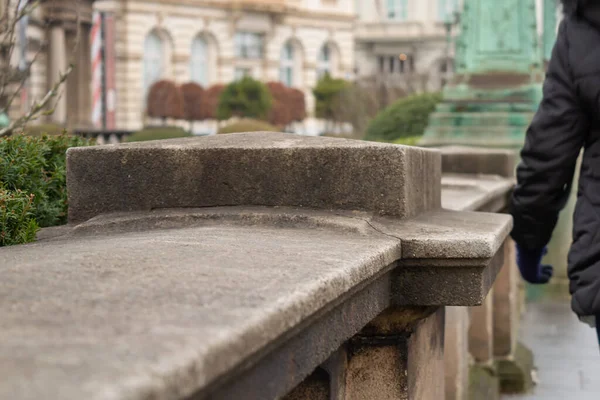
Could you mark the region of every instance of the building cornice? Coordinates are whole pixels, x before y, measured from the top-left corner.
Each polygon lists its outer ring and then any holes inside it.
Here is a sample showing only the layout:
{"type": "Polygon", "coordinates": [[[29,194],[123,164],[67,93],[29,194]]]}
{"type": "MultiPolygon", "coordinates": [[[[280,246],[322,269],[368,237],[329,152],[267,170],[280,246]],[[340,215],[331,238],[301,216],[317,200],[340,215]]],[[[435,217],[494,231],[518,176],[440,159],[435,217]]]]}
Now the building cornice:
{"type": "MultiPolygon", "coordinates": [[[[358,17],[345,13],[338,13],[323,11],[318,11],[308,10],[294,6],[284,4],[252,2],[240,2],[232,1],[226,2],[211,0],[163,0],[159,1],[137,0],[126,0],[130,4],[134,3],[146,5],[154,4],[163,6],[166,5],[171,6],[213,8],[233,12],[254,12],[297,17],[309,19],[323,19],[340,22],[355,22],[358,17]]],[[[175,12],[169,14],[179,14],[175,12]]],[[[182,14],[188,16],[190,14],[182,14]]]]}

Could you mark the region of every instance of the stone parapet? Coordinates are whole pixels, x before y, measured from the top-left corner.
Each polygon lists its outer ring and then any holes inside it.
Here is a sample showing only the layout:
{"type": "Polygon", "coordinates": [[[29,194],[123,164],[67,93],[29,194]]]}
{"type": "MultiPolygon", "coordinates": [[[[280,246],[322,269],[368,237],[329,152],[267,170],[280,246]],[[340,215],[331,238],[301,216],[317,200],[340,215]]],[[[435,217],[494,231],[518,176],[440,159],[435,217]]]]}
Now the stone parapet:
{"type": "Polygon", "coordinates": [[[484,303],[503,262],[503,244],[511,227],[510,217],[496,214],[442,210],[441,159],[440,152],[399,146],[271,134],[245,134],[207,138],[75,149],[68,153],[68,183],[72,226],[52,231],[37,243],[3,249],[0,254],[3,276],[0,287],[0,319],[3,323],[0,345],[1,397],[19,400],[39,398],[85,399],[327,399],[346,400],[398,398],[424,400],[443,399],[445,305],[472,306],[484,303]]]}
{"type": "MultiPolygon", "coordinates": [[[[514,244],[509,238],[502,246],[502,266],[491,293],[481,305],[471,308],[454,308],[447,310],[446,339],[446,400],[470,400],[499,398],[501,391],[510,386],[512,392],[526,390],[531,372],[530,362],[522,364],[519,360],[528,358],[515,356],[518,348],[523,355],[529,352],[517,343],[520,314],[519,281],[518,271],[515,264],[514,244]],[[469,349],[468,353],[464,351],[465,347],[469,349]]],[[[501,213],[506,211],[514,183],[516,155],[513,151],[507,150],[453,146],[441,149],[443,161],[442,190],[442,207],[450,209],[501,213]]]]}

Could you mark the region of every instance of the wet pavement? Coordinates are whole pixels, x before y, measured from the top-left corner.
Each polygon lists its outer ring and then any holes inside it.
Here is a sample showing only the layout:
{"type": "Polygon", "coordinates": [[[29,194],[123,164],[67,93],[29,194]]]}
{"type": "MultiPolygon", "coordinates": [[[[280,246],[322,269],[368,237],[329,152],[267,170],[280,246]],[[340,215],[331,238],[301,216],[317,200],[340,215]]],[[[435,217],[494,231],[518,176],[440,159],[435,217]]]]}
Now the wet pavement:
{"type": "Polygon", "coordinates": [[[521,341],[533,351],[537,370],[534,377],[538,383],[532,394],[521,396],[505,396],[502,400],[600,400],[600,352],[595,331],[586,325],[579,322],[571,310],[568,302],[559,300],[541,300],[543,301],[528,304],[526,314],[521,327],[521,341]]]}

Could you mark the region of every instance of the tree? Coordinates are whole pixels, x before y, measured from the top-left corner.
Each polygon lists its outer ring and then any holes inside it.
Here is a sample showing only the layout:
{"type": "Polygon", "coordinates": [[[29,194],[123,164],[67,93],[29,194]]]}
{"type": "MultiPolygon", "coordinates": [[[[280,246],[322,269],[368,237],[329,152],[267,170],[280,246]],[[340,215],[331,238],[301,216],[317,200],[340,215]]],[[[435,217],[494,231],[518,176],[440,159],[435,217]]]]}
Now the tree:
{"type": "Polygon", "coordinates": [[[193,122],[203,120],[204,114],[202,109],[203,105],[204,89],[198,84],[194,82],[189,82],[181,85],[181,90],[184,102],[184,118],[189,121],[191,130],[193,130],[193,122]]]}
{"type": "Polygon", "coordinates": [[[250,77],[246,76],[240,80],[233,82],[226,86],[220,97],[217,113],[218,120],[227,120],[233,117],[244,118],[249,118],[263,120],[267,120],[273,101],[272,97],[265,84],[250,77]]]}
{"type": "Polygon", "coordinates": [[[269,113],[269,117],[268,119],[271,124],[283,129],[293,121],[291,98],[291,90],[280,82],[268,82],[267,86],[272,97],[273,101],[272,107],[269,113]]]}
{"type": "MultiPolygon", "coordinates": [[[[0,0],[3,4],[0,8],[0,48],[3,52],[0,56],[0,115],[6,116],[28,81],[33,65],[37,62],[42,52],[48,50],[47,36],[42,35],[41,40],[42,42],[31,60],[22,60],[18,67],[12,64],[13,60],[19,58],[14,56],[18,48],[19,34],[21,29],[26,32],[25,22],[30,18],[34,18],[34,13],[38,7],[42,6],[42,1],[14,0],[0,0]]],[[[21,116],[0,126],[0,137],[9,136],[18,131],[23,131],[28,124],[45,115],[49,115],[54,112],[56,105],[62,94],[61,89],[74,67],[73,61],[70,60],[67,68],[61,72],[54,82],[49,82],[49,89],[41,96],[33,101],[22,114],[21,116]]],[[[74,0],[69,2],[76,15],[76,34],[73,47],[73,55],[80,42],[80,10],[79,1],[74,0]]],[[[52,18],[48,18],[44,21],[38,21],[43,25],[48,26],[53,22],[52,18]]]]}
{"type": "Polygon", "coordinates": [[[160,80],[151,86],[148,94],[147,103],[147,115],[152,118],[161,118],[164,124],[167,118],[180,119],[184,117],[184,101],[182,91],[174,82],[167,80],[160,80]]]}
{"type": "Polygon", "coordinates": [[[290,88],[290,106],[292,114],[292,122],[302,122],[307,117],[306,106],[306,101],[304,92],[299,89],[294,88],[290,88]]]}
{"type": "Polygon", "coordinates": [[[329,74],[325,74],[317,83],[317,86],[312,90],[316,100],[315,107],[315,113],[317,117],[327,120],[334,120],[335,114],[335,104],[336,98],[348,87],[348,82],[342,79],[334,79],[329,74]]]}

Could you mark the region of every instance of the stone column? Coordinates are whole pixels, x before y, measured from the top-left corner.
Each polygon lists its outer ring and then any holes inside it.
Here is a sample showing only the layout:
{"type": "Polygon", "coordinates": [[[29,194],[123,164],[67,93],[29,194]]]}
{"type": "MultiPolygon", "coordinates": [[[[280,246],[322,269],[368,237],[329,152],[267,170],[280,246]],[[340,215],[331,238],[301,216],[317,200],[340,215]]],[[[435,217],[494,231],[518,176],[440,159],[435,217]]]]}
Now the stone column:
{"type": "MultiPolygon", "coordinates": [[[[48,88],[51,88],[57,81],[61,77],[59,76],[67,70],[67,62],[66,39],[64,27],[59,24],[50,26],[50,44],[49,67],[49,75],[47,81],[48,88]]],[[[63,87],[63,92],[59,99],[54,101],[54,111],[50,117],[52,122],[62,125],[66,123],[67,113],[67,101],[65,88],[63,87]]]]}
{"type": "Polygon", "coordinates": [[[77,78],[77,87],[78,91],[77,95],[78,99],[78,124],[82,127],[86,127],[90,125],[91,107],[91,81],[92,77],[91,72],[91,42],[90,44],[91,26],[85,23],[80,26],[81,32],[81,38],[78,51],[77,78]]]}

